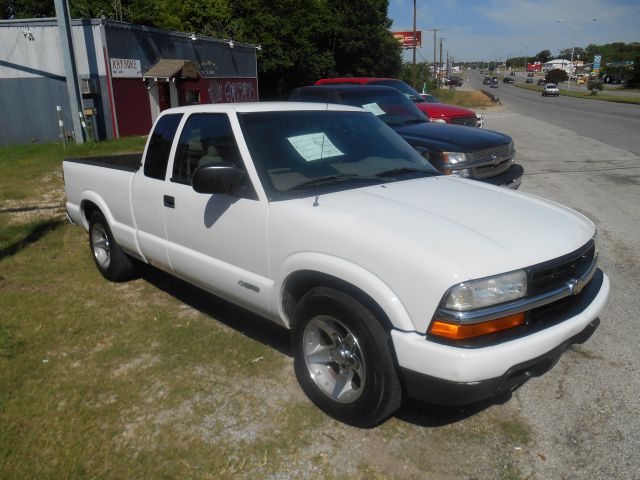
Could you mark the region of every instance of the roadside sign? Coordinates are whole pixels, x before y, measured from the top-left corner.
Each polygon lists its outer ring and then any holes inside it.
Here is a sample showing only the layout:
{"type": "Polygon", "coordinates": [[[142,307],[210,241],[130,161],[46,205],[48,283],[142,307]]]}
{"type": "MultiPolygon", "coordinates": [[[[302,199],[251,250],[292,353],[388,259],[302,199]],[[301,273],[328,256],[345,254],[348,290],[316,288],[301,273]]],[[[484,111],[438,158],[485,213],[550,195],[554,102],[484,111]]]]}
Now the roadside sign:
{"type": "MultiPolygon", "coordinates": [[[[391,32],[396,40],[401,43],[402,46],[406,48],[413,48],[414,44],[413,31],[401,31],[397,32],[391,32]]],[[[415,47],[421,47],[421,31],[415,31],[416,36],[415,47]]]]}
{"type": "Polygon", "coordinates": [[[597,75],[599,73],[601,66],[601,62],[602,58],[601,55],[595,55],[594,58],[593,73],[597,75]]]}

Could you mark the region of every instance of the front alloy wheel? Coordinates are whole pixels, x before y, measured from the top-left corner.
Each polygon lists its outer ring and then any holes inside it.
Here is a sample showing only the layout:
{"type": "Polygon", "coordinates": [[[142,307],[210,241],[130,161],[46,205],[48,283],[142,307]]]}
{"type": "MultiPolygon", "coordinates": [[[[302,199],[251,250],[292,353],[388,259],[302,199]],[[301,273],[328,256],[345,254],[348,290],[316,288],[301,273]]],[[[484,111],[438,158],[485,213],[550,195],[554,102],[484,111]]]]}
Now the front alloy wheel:
{"type": "Polygon", "coordinates": [[[304,330],[303,337],[305,363],[309,374],[317,386],[330,398],[339,403],[351,403],[359,398],[365,386],[366,378],[366,365],[357,339],[351,331],[341,322],[335,318],[320,315],[312,318],[307,324],[304,330]]]}

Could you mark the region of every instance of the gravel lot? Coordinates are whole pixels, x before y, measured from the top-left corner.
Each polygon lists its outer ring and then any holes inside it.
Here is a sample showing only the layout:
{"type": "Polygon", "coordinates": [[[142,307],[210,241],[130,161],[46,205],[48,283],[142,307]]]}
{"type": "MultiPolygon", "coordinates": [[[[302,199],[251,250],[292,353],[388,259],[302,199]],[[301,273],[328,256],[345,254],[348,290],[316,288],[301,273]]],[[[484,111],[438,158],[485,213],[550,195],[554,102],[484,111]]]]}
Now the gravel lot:
{"type": "Polygon", "coordinates": [[[589,138],[581,137],[570,131],[502,109],[485,112],[485,127],[512,135],[518,150],[517,159],[526,169],[521,191],[562,203],[588,216],[599,227],[601,252],[600,267],[610,276],[612,287],[610,301],[599,328],[588,342],[567,352],[551,372],[524,385],[513,398],[530,427],[533,438],[531,447],[521,458],[520,466],[527,479],[640,479],[640,355],[638,351],[640,299],[637,291],[640,277],[640,156],[589,138]]]}

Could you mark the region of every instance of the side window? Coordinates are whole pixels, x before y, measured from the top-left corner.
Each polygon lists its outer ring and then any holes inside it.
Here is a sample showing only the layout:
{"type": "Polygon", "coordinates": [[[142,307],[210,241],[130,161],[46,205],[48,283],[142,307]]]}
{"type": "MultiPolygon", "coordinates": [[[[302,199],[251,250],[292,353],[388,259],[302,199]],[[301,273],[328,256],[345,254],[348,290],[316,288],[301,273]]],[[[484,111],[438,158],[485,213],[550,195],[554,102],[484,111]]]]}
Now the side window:
{"type": "Polygon", "coordinates": [[[144,173],[147,177],[164,180],[171,147],[175,134],[183,114],[169,114],[160,118],[155,127],[152,133],[144,164],[144,173]]]}
{"type": "Polygon", "coordinates": [[[176,153],[171,180],[175,182],[190,184],[193,172],[201,165],[225,162],[233,163],[244,171],[243,164],[227,114],[194,114],[189,117],[181,134],[176,153]]]}

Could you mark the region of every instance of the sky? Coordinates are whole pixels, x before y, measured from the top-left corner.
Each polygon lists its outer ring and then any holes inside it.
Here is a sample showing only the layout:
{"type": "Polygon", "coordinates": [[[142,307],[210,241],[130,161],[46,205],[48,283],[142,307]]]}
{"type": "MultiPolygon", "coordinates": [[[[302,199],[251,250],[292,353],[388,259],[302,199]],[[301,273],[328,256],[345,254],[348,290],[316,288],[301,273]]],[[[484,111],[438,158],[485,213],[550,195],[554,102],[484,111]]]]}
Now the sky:
{"type": "MultiPolygon", "coordinates": [[[[417,0],[416,29],[422,31],[422,47],[418,48],[417,61],[433,60],[433,32],[427,30],[437,28],[437,38],[443,37],[443,56],[447,51],[456,61],[499,60],[523,55],[533,56],[543,50],[550,50],[553,56],[561,49],[572,47],[573,27],[580,27],[575,30],[575,46],[584,48],[589,44],[603,44],[615,42],[640,42],[640,0],[417,0]],[[559,23],[556,19],[563,19],[566,23],[559,23]]],[[[392,31],[413,30],[413,0],[389,0],[389,17],[393,20],[392,31]]],[[[407,62],[413,57],[410,49],[403,55],[407,62]]]]}

